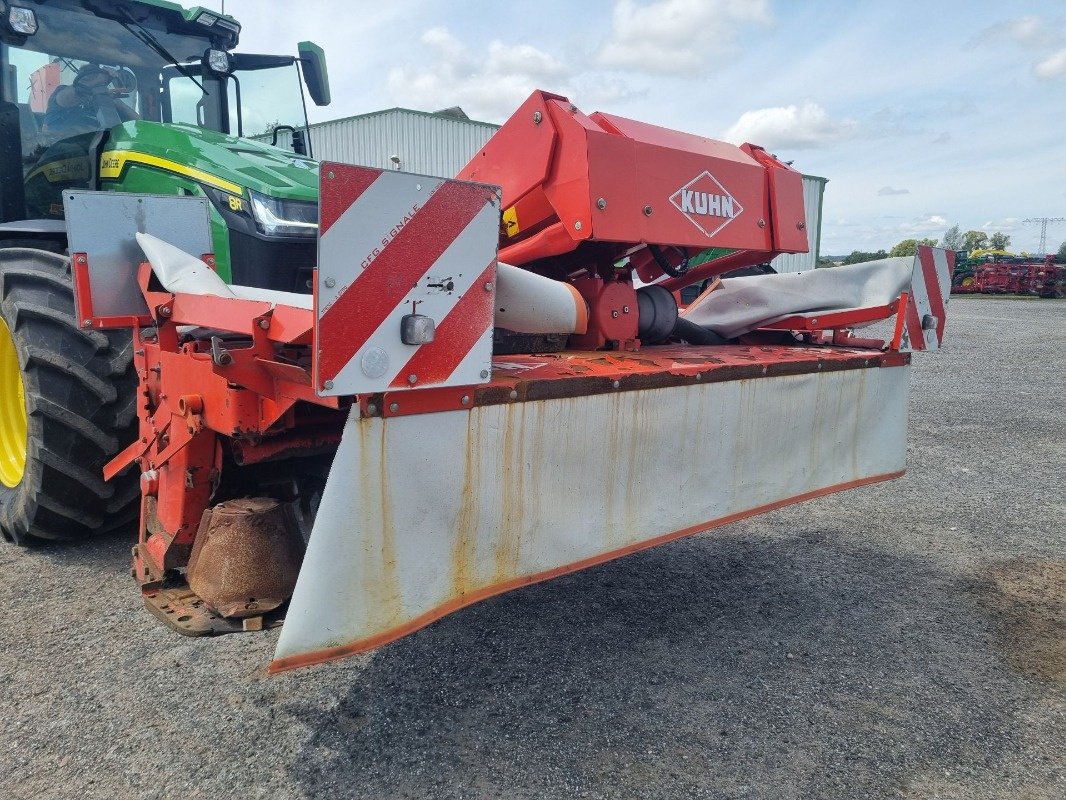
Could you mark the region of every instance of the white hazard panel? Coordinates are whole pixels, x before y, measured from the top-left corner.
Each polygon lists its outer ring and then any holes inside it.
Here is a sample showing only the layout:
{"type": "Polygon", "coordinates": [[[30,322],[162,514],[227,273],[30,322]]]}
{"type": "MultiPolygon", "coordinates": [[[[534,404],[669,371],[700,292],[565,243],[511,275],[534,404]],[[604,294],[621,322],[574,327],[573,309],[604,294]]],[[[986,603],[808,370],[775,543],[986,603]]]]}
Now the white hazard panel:
{"type": "Polygon", "coordinates": [[[954,266],[954,251],[920,245],[914,258],[910,294],[905,312],[905,334],[903,350],[937,350],[943,341],[954,266]]]}
{"type": "Polygon", "coordinates": [[[316,389],[320,397],[484,383],[490,378],[500,204],[499,189],[481,184],[325,162],[320,171],[321,212],[316,295],[315,368],[316,389]]]}

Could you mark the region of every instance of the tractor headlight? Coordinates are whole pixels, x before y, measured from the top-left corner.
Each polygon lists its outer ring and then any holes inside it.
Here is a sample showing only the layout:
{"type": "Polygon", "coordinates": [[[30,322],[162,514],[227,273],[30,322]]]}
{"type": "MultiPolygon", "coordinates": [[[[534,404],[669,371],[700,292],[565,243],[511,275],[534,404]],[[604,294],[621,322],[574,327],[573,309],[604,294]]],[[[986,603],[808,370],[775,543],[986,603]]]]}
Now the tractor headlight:
{"type": "Polygon", "coordinates": [[[8,7],[7,20],[9,27],[16,33],[26,35],[34,35],[38,29],[38,24],[35,13],[32,9],[16,6],[8,7]]]}
{"type": "Polygon", "coordinates": [[[318,232],[318,204],[314,202],[278,199],[252,191],[250,193],[252,213],[261,232],[270,236],[286,236],[315,237],[318,232]]]}

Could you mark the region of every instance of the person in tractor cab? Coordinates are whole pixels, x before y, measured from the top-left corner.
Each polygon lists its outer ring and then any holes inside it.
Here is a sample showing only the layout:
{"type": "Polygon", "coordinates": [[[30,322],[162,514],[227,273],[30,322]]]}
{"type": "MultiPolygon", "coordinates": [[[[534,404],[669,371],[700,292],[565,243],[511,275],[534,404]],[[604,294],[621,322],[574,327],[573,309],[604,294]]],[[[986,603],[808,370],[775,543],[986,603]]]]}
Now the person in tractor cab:
{"type": "Polygon", "coordinates": [[[54,91],[49,100],[44,120],[44,129],[47,134],[63,137],[109,128],[126,121],[140,119],[139,115],[119,98],[127,93],[121,88],[111,88],[118,81],[113,73],[91,62],[81,67],[70,86],[60,86],[54,91]]]}

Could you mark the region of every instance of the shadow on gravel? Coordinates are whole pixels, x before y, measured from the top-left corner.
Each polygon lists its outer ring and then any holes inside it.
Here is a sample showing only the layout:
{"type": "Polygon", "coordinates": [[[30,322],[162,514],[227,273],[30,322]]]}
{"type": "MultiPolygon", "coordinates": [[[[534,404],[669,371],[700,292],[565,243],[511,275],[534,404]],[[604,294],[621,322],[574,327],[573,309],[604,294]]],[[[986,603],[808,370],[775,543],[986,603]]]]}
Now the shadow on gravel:
{"type": "Polygon", "coordinates": [[[757,797],[922,796],[939,781],[995,789],[981,778],[1016,744],[1014,688],[990,647],[991,625],[957,577],[931,569],[928,562],[869,549],[841,547],[837,531],[805,532],[789,539],[761,538],[742,526],[735,537],[697,537],[481,603],[375,653],[365,667],[341,664],[326,668],[347,672],[352,687],[326,718],[292,701],[287,709],[316,732],[290,770],[307,795],[317,797],[757,797]]]}
{"type": "Polygon", "coordinates": [[[36,541],[32,546],[17,552],[30,558],[44,558],[58,570],[75,566],[82,566],[97,569],[103,574],[112,573],[116,571],[128,573],[131,559],[131,549],[137,542],[136,531],[115,531],[88,540],[76,541],[36,541]]]}

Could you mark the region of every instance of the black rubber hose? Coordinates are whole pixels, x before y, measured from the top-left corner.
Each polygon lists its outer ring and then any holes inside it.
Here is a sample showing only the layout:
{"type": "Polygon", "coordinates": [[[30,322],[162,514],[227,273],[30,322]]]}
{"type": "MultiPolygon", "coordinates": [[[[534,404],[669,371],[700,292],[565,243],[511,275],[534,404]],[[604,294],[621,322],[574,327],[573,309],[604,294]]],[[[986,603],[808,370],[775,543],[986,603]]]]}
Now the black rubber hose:
{"type": "Polygon", "coordinates": [[[672,335],[692,344],[699,345],[716,345],[727,344],[729,340],[712,331],[682,317],[678,317],[672,335]]]}
{"type": "Polygon", "coordinates": [[[681,278],[688,272],[689,266],[689,259],[683,250],[677,249],[683,255],[683,259],[680,265],[676,268],[670,264],[658,246],[649,244],[648,249],[652,256],[663,272],[672,277],[677,278],[681,278]]]}

